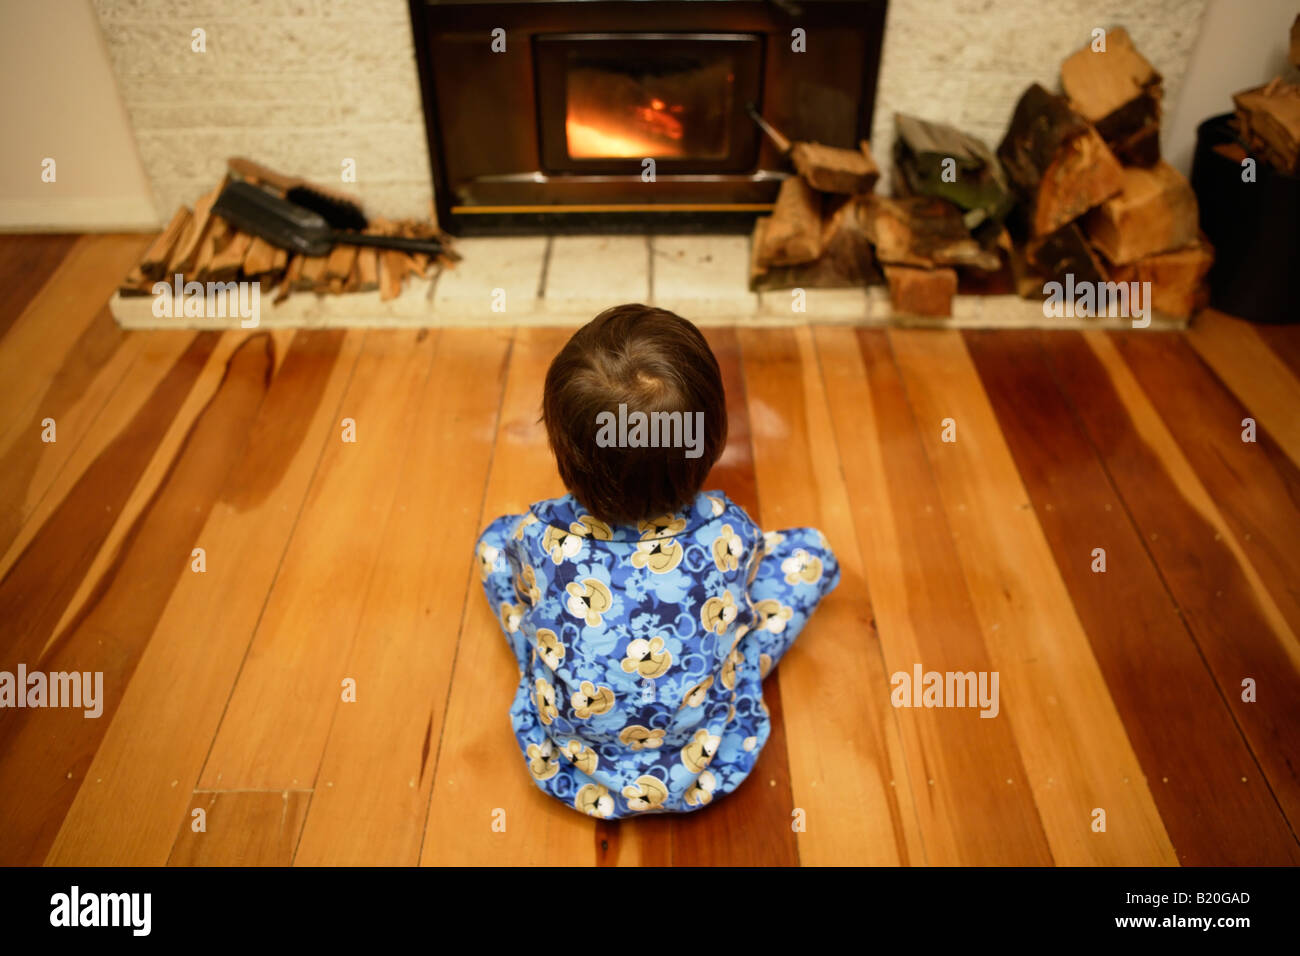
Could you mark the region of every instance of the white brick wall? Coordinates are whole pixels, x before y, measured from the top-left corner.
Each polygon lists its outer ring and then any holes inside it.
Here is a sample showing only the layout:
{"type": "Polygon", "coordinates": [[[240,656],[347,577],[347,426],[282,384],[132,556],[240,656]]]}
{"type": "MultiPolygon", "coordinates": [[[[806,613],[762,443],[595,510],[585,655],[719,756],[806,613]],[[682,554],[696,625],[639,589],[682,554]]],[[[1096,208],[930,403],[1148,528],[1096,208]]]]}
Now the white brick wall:
{"type": "Polygon", "coordinates": [[[983,139],[993,149],[1000,142],[1020,94],[1034,81],[1058,92],[1060,63],[1068,56],[1091,41],[1092,29],[1124,26],[1141,52],[1164,77],[1166,118],[1173,110],[1200,26],[1207,0],[890,0],[872,135],[873,151],[883,169],[891,164],[895,111],[952,124],[983,139]]]}
{"type": "MultiPolygon", "coordinates": [[[[399,217],[428,215],[432,188],[406,0],[94,0],[161,217],[213,187],[229,155],[246,155],[276,168],[336,184],[344,157],[356,160],[358,183],[346,185],[375,213],[399,217]],[[207,53],[191,52],[191,30],[206,30],[207,53]]],[[[1207,0],[890,0],[872,140],[881,167],[889,167],[895,110],[954,124],[996,146],[1022,89],[1034,81],[1058,88],[1060,61],[1089,41],[1092,28],[1126,25],[1138,47],[1165,77],[1166,111],[1173,109],[1207,0]]]]}
{"type": "Polygon", "coordinates": [[[334,184],[359,196],[369,211],[394,217],[428,217],[432,190],[407,3],[402,0],[95,0],[95,5],[160,214],[165,219],[181,203],[190,204],[219,180],[227,157],[242,154],[283,171],[334,184]],[[341,184],[340,175],[344,158],[356,160],[357,183],[341,184]],[[206,30],[206,53],[191,52],[191,32],[197,27],[206,30]]]}

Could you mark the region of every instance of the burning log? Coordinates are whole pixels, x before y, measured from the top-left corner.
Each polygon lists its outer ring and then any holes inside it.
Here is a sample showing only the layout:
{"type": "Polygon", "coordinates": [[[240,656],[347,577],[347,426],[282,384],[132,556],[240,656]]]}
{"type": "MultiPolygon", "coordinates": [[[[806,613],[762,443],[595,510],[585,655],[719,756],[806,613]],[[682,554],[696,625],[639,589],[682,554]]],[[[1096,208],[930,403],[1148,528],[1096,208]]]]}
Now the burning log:
{"type": "Polygon", "coordinates": [[[1049,234],[1120,191],[1123,185],[1122,168],[1104,141],[1086,121],[1071,109],[1064,98],[1050,93],[1040,85],[1034,84],[1023,95],[1017,105],[1008,131],[997,151],[1009,178],[1016,187],[1025,205],[1025,220],[1029,231],[1038,236],[1049,234]]]}

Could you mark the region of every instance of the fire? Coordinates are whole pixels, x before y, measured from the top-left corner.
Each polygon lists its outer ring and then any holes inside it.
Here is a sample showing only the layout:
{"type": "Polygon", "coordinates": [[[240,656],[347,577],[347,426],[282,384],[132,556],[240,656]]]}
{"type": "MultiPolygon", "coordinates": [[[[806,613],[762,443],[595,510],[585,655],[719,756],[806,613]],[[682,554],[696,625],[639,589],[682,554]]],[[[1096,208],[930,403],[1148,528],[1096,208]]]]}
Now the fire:
{"type": "Polygon", "coordinates": [[[569,155],[574,158],[620,158],[681,156],[684,152],[681,143],[684,133],[682,122],[673,115],[682,113],[681,105],[670,106],[658,98],[651,98],[646,105],[633,108],[630,116],[615,116],[607,113],[596,115],[577,115],[571,103],[566,118],[566,134],[569,155]]]}

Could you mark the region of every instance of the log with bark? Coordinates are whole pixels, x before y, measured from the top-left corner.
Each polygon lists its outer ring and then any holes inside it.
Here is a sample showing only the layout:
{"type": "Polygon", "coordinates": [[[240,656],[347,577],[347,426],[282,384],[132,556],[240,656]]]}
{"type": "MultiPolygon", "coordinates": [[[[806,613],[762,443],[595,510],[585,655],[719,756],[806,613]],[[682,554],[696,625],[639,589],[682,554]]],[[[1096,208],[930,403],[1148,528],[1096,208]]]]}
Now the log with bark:
{"type": "Polygon", "coordinates": [[[1115,154],[1124,163],[1150,167],[1160,159],[1159,130],[1162,94],[1162,77],[1135,48],[1126,30],[1116,27],[1106,33],[1104,51],[1095,51],[1090,44],[1072,55],[1061,66],[1062,87],[1071,107],[1093,125],[1115,154]]]}
{"type": "Polygon", "coordinates": [[[904,196],[928,196],[948,200],[967,213],[963,218],[968,229],[986,222],[1001,222],[1016,201],[998,159],[983,142],[952,127],[901,114],[895,114],[896,136],[894,147],[895,191],[904,196]]]}
{"type": "Polygon", "coordinates": [[[765,120],[751,105],[748,112],[756,124],[773,142],[781,154],[789,156],[799,175],[813,188],[822,192],[852,194],[870,193],[879,179],[879,170],[867,142],[861,140],[858,151],[812,142],[793,142],[765,120]]]}
{"type": "Polygon", "coordinates": [[[861,215],[867,237],[875,247],[877,257],[882,263],[932,268],[938,266],[961,266],[990,271],[1000,269],[1001,259],[995,253],[983,248],[970,235],[957,208],[945,200],[928,197],[914,197],[899,199],[872,196],[861,199],[861,215]]]}
{"type": "Polygon", "coordinates": [[[1157,311],[1178,318],[1187,318],[1207,305],[1209,293],[1206,277],[1213,262],[1213,248],[1201,236],[1196,242],[1184,248],[1153,255],[1113,269],[1111,279],[1118,282],[1150,282],[1150,304],[1157,311]]]}
{"type": "Polygon", "coordinates": [[[1069,106],[1067,101],[1035,83],[1022,95],[997,154],[1020,197],[1023,209],[1017,209],[1022,228],[1039,237],[1051,233],[1122,190],[1122,167],[1095,129],[1069,106]]]}
{"type": "Polygon", "coordinates": [[[1038,274],[1052,280],[1063,281],[1067,274],[1072,274],[1076,283],[1106,281],[1108,271],[1085,238],[1077,223],[1069,223],[1046,236],[1032,238],[1025,245],[1025,257],[1038,274]]]}
{"type": "Polygon", "coordinates": [[[1124,187],[1122,192],[1089,212],[1082,222],[1089,239],[1111,264],[1119,265],[1195,243],[1198,231],[1198,211],[1196,197],[1187,179],[1167,162],[1162,161],[1151,168],[1129,167],[1124,170],[1124,187]]]}
{"type": "Polygon", "coordinates": [[[769,220],[765,218],[756,220],[751,253],[750,288],[755,291],[796,288],[841,288],[856,287],[881,282],[881,275],[876,263],[861,214],[862,204],[859,198],[844,198],[834,205],[823,226],[821,255],[811,262],[796,265],[761,267],[754,252],[762,247],[769,220]]]}
{"type": "Polygon", "coordinates": [[[858,150],[845,149],[812,142],[801,142],[793,145],[790,156],[796,170],[814,189],[827,193],[856,194],[870,193],[874,188],[880,173],[867,143],[863,140],[858,150]]]}

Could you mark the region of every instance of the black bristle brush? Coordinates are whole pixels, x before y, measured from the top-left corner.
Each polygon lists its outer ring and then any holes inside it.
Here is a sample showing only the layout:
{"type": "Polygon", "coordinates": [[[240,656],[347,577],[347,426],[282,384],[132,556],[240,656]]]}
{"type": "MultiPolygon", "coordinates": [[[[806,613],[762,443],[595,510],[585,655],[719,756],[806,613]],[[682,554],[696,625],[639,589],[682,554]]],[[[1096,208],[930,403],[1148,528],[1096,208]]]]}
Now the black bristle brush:
{"type": "Polygon", "coordinates": [[[331,191],[300,178],[285,175],[246,158],[235,157],[228,159],[228,168],[237,178],[248,181],[254,181],[281,191],[288,201],[319,214],[333,229],[360,231],[366,229],[369,223],[359,203],[350,197],[331,191]]]}
{"type": "Polygon", "coordinates": [[[316,257],[327,255],[336,244],[366,246],[439,256],[443,249],[440,240],[366,234],[352,231],[334,229],[323,216],[249,182],[234,180],[226,182],[211,211],[239,230],[264,240],[272,245],[303,256],[316,257]]]}

